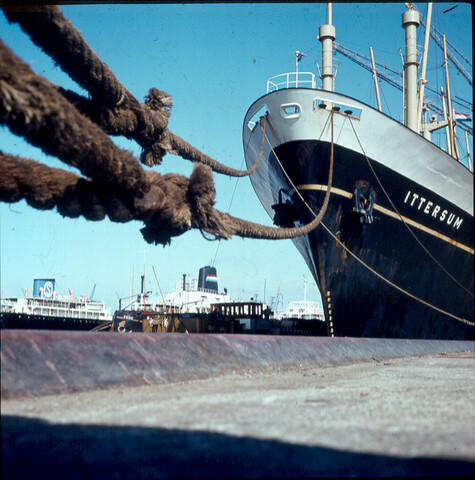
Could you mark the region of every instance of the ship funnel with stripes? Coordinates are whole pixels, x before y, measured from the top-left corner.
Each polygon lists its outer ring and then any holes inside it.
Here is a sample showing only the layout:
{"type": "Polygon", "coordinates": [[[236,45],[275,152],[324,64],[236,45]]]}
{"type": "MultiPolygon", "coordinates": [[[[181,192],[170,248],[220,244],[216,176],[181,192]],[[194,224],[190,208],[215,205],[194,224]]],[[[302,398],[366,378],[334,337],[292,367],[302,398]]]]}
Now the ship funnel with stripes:
{"type": "Polygon", "coordinates": [[[218,285],[216,267],[206,266],[201,268],[200,268],[199,272],[198,289],[210,290],[218,293],[218,285]]]}

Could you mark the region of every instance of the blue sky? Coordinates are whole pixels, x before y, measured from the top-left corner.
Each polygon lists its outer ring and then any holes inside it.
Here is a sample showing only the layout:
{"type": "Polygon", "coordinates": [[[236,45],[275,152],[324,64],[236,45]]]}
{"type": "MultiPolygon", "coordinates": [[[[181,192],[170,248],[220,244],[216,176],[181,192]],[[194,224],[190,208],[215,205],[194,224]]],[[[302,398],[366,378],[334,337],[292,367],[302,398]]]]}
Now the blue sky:
{"type": "MultiPolygon", "coordinates": [[[[321,46],[317,39],[319,25],[326,23],[326,3],[233,4],[201,4],[109,4],[60,6],[65,15],[81,32],[85,39],[125,86],[141,101],[152,86],[166,91],[173,96],[173,108],[169,123],[170,130],[210,156],[234,168],[243,168],[242,123],[248,107],[265,92],[267,78],[295,69],[295,50],[306,52],[298,70],[316,72],[315,62],[321,55],[321,46]]],[[[89,296],[96,283],[95,299],[104,299],[113,312],[118,306],[118,299],[131,295],[133,270],[137,294],[145,265],[145,290],[158,291],[152,264],[163,292],[174,290],[176,280],[185,274],[196,277],[200,267],[215,262],[220,290],[225,286],[232,297],[241,299],[257,298],[268,302],[281,290],[284,308],[288,301],[304,299],[304,279],[307,283],[307,299],[320,301],[319,293],[306,265],[290,241],[267,241],[236,238],[218,243],[205,240],[197,230],[173,239],[170,247],[147,245],[140,232],[141,223],[115,224],[106,219],[100,222],[63,218],[55,211],[36,211],[23,201],[14,204],[0,204],[0,287],[5,297],[22,295],[26,286],[31,293],[34,278],[55,278],[58,292],[66,294],[70,288],[78,295],[84,293],[89,296]]],[[[376,61],[402,71],[399,49],[405,42],[400,18],[405,9],[402,3],[333,3],[333,19],[338,43],[367,56],[372,45],[376,61]]],[[[215,174],[216,207],[235,216],[268,225],[272,224],[253,191],[248,178],[237,179],[215,174]]],[[[3,41],[37,73],[58,84],[84,94],[82,90],[30,41],[29,37],[0,13],[0,34],[3,41]]],[[[434,3],[433,23],[467,58],[472,59],[471,6],[467,3],[434,3]]],[[[376,106],[372,75],[337,53],[335,58],[340,62],[336,80],[336,90],[376,106]]],[[[58,168],[68,167],[0,127],[0,147],[3,151],[39,161],[58,168]]],[[[384,112],[399,118],[402,106],[402,94],[387,84],[380,84],[384,112]]],[[[154,168],[160,173],[175,172],[190,176],[192,163],[168,154],[162,165],[154,168]]],[[[428,75],[443,81],[442,54],[433,43],[429,51],[428,75]]],[[[472,102],[472,88],[452,69],[450,81],[453,94],[472,102]]],[[[140,155],[140,146],[121,138],[113,138],[118,145],[140,155]]],[[[425,16],[426,4],[415,4],[425,16]]],[[[423,31],[420,27],[418,44],[423,45],[423,31]]]]}

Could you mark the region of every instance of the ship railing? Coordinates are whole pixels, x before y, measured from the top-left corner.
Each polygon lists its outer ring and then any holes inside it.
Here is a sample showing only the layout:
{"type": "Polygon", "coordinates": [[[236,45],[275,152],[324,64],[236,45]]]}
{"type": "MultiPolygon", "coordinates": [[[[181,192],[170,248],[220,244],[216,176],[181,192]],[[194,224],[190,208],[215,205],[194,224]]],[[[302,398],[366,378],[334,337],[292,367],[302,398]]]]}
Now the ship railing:
{"type": "Polygon", "coordinates": [[[204,288],[205,287],[198,287],[200,288],[192,289],[186,289],[181,288],[177,293],[181,293],[183,292],[190,293],[188,292],[194,293],[196,292],[214,294],[221,295],[225,295],[225,293],[218,292],[217,290],[204,288]]]}
{"type": "Polygon", "coordinates": [[[8,299],[2,298],[0,307],[0,311],[5,312],[24,313],[38,315],[45,315],[49,316],[56,315],[68,318],[108,319],[112,318],[103,301],[95,301],[94,304],[87,303],[87,310],[84,305],[78,304],[77,302],[73,302],[57,300],[51,300],[39,298],[30,298],[26,299],[20,298],[14,298],[8,299]]]}
{"type": "Polygon", "coordinates": [[[89,310],[82,308],[72,307],[65,302],[60,305],[52,305],[30,304],[29,307],[30,314],[45,315],[49,316],[54,315],[62,316],[66,318],[79,318],[98,319],[107,317],[111,314],[104,309],[94,309],[89,310]]]}
{"type": "Polygon", "coordinates": [[[200,292],[212,294],[216,294],[221,295],[217,290],[209,289],[202,287],[201,287],[196,290],[199,292],[200,292]]]}
{"type": "Polygon", "coordinates": [[[290,72],[288,73],[280,74],[275,76],[271,78],[267,81],[267,94],[278,90],[293,88],[309,88],[316,89],[316,78],[314,73],[308,72],[290,72]]]}

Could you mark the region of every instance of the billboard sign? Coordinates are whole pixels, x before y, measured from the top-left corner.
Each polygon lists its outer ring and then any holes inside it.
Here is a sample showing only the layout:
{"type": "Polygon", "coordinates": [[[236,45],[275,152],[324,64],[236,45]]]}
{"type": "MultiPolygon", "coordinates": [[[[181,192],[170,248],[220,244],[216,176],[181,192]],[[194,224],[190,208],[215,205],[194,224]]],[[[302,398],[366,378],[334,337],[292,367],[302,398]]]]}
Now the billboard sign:
{"type": "Polygon", "coordinates": [[[33,297],[41,297],[41,288],[43,293],[43,298],[53,299],[53,293],[55,289],[55,279],[35,279],[33,287],[33,297]]]}

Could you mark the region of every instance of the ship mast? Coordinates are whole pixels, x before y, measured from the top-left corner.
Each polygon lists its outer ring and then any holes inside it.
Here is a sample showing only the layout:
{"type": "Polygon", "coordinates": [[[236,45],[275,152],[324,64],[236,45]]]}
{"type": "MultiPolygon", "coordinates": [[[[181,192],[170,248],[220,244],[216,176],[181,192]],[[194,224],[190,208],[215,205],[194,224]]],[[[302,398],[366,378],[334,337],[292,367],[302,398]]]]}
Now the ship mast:
{"type": "MultiPolygon", "coordinates": [[[[417,133],[421,132],[421,127],[423,111],[424,92],[424,88],[427,81],[425,77],[427,68],[428,51],[430,31],[431,21],[432,7],[432,3],[428,3],[426,27],[425,32],[422,65],[421,75],[418,96],[418,110],[417,114],[418,122],[418,126],[417,133]]],[[[424,129],[424,136],[430,140],[430,135],[426,136],[425,132],[428,130],[424,129]]]]}
{"type": "Polygon", "coordinates": [[[333,57],[332,59],[333,51],[333,42],[335,39],[335,28],[332,24],[332,4],[328,2],[328,24],[320,26],[318,39],[322,44],[322,72],[321,76],[322,80],[322,90],[334,91],[333,57]]]}
{"type": "Polygon", "coordinates": [[[404,66],[406,75],[406,126],[414,131],[418,133],[418,117],[417,112],[418,108],[417,93],[417,70],[418,66],[417,55],[417,47],[416,43],[417,37],[417,30],[420,18],[418,12],[410,5],[408,10],[403,13],[402,18],[402,26],[405,30],[406,48],[406,58],[404,66]]]}

